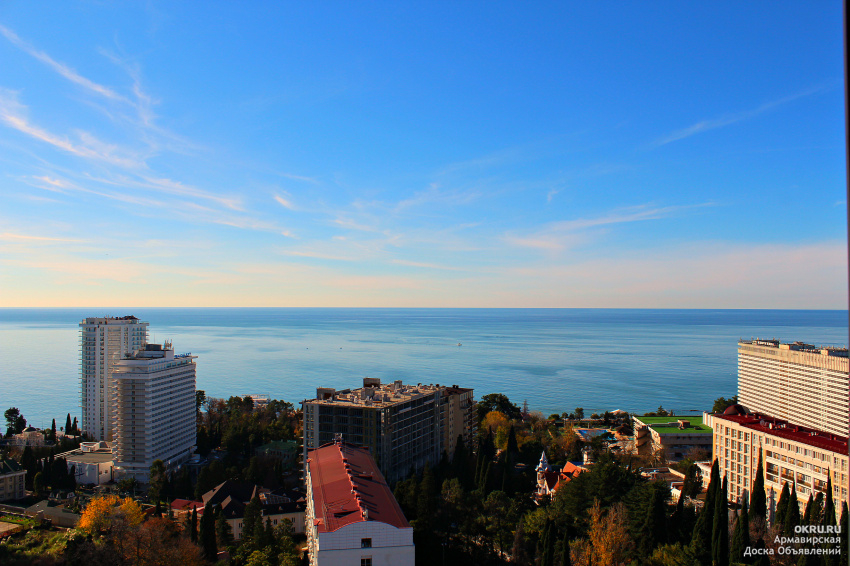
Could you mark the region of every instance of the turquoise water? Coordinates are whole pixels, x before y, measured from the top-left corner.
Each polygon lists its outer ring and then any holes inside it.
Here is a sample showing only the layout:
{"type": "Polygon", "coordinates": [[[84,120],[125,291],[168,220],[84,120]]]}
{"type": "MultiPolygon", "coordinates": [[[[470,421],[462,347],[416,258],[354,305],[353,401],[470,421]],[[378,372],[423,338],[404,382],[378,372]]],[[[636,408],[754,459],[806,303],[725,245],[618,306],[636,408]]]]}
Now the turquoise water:
{"type": "Polygon", "coordinates": [[[717,396],[728,397],[736,393],[736,343],[739,338],[768,337],[819,344],[844,345],[849,341],[847,311],[575,309],[415,309],[215,308],[183,309],[101,308],[97,309],[0,309],[0,410],[16,405],[34,426],[49,426],[52,416],[61,425],[67,412],[79,416],[79,321],[86,316],[120,316],[132,314],[150,323],[149,341],[172,340],[177,353],[190,352],[198,356],[198,387],[214,397],[260,393],[295,403],[315,395],[316,386],[343,388],[360,386],[364,376],[415,383],[455,384],[474,388],[476,397],[495,392],[507,394],[517,405],[527,400],[530,408],[547,414],[583,407],[586,413],[608,410],[646,411],[662,405],[677,412],[708,409],[717,396]]]}

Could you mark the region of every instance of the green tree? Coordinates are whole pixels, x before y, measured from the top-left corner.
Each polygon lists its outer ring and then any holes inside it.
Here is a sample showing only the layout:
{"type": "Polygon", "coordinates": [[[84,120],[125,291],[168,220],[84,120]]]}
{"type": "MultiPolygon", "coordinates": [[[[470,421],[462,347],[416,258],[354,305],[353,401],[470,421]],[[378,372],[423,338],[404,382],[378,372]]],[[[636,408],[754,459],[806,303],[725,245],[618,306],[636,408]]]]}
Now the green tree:
{"type": "Polygon", "coordinates": [[[722,413],[730,406],[738,403],[738,399],[737,395],[736,395],[728,399],[721,397],[715,399],[711,412],[712,413],[722,413]]]}
{"type": "Polygon", "coordinates": [[[722,487],[716,494],[712,535],[712,559],[714,566],[729,566],[729,560],[728,515],[728,485],[727,478],[724,476],[722,487]]]}
{"type": "Polygon", "coordinates": [[[198,542],[198,520],[197,509],[193,506],[191,517],[189,525],[189,534],[191,542],[196,543],[198,542]]]}
{"type": "Polygon", "coordinates": [[[208,561],[215,561],[217,557],[218,551],[215,529],[215,510],[211,508],[205,508],[200,520],[200,530],[199,537],[204,556],[208,561]]]}
{"type": "Polygon", "coordinates": [[[783,533],[789,536],[794,535],[794,530],[800,523],[799,503],[795,485],[792,487],[784,517],[783,526],[783,533]]]}
{"type": "Polygon", "coordinates": [[[148,493],[149,497],[155,501],[159,501],[163,495],[163,490],[165,486],[166,478],[166,468],[164,462],[159,459],[153,461],[149,471],[149,488],[148,493]]]}
{"type": "Polygon", "coordinates": [[[44,492],[45,487],[44,474],[40,471],[35,474],[33,481],[33,491],[38,495],[44,492]]]}
{"type": "Polygon", "coordinates": [[[256,531],[256,528],[258,524],[262,527],[262,506],[258,496],[254,496],[245,508],[243,520],[243,527],[242,531],[243,535],[242,539],[253,537],[256,531]]]}
{"type": "Polygon", "coordinates": [[[759,519],[766,520],[767,516],[766,495],[764,485],[763,452],[760,447],[759,452],[758,465],[753,485],[752,492],[750,496],[750,508],[754,518],[759,519]]]}
{"type": "Polygon", "coordinates": [[[562,550],[561,566],[572,566],[571,558],[570,553],[570,541],[569,536],[567,531],[563,537],[562,550]]]}
{"type": "Polygon", "coordinates": [[[218,512],[216,520],[216,536],[219,547],[225,547],[230,546],[233,542],[232,528],[227,521],[223,512],[218,512]]]}
{"type": "Polygon", "coordinates": [[[828,478],[826,490],[826,494],[823,511],[822,519],[821,521],[824,526],[832,526],[836,524],[835,519],[835,505],[834,505],[831,470],[827,469],[828,478]]]}
{"type": "Polygon", "coordinates": [[[509,429],[506,451],[508,455],[519,455],[519,450],[515,428],[512,423],[509,429]]]}
{"type": "Polygon", "coordinates": [[[713,463],[707,492],[703,509],[699,514],[695,524],[691,542],[691,548],[696,559],[701,563],[707,563],[711,561],[713,544],[713,533],[714,511],[717,493],[720,489],[719,465],[716,458],[713,463]]]}
{"type": "Polygon", "coordinates": [[[749,520],[748,507],[745,500],[742,505],[742,510],[736,521],[731,546],[731,563],[745,563],[745,558],[744,553],[746,548],[750,547],[749,526],[749,520]]]}
{"type": "Polygon", "coordinates": [[[584,418],[584,409],[581,407],[577,407],[574,412],[576,420],[583,420],[584,418]]]}
{"type": "Polygon", "coordinates": [[[659,544],[664,544],[667,540],[666,494],[665,490],[656,488],[652,490],[651,495],[647,500],[643,512],[643,520],[639,531],[638,542],[638,554],[644,558],[648,557],[659,544]]]}
{"type": "Polygon", "coordinates": [[[64,429],[65,434],[68,435],[72,434],[72,423],[70,413],[68,413],[66,417],[66,421],[64,429]]]}
{"type": "Polygon", "coordinates": [[[519,407],[512,403],[506,395],[496,393],[492,394],[484,395],[481,400],[477,403],[476,408],[477,421],[479,425],[487,414],[492,411],[498,411],[502,413],[512,420],[518,420],[523,418],[519,407]]]}
{"type": "Polygon", "coordinates": [[[784,523],[788,508],[790,496],[790,490],[787,481],[783,485],[775,511],[774,520],[775,525],[784,523]]]}

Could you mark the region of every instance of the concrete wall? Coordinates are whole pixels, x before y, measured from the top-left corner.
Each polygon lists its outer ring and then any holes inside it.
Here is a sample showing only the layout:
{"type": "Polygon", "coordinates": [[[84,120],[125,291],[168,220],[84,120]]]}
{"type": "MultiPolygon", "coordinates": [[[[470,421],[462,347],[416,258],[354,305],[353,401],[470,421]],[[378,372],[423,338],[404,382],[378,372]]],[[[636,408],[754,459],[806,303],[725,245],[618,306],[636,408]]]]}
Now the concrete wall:
{"type": "Polygon", "coordinates": [[[379,521],[364,521],[351,524],[329,533],[318,533],[318,543],[317,566],[346,566],[359,563],[362,558],[371,557],[373,566],[414,566],[415,558],[415,549],[413,543],[413,528],[399,529],[379,521]],[[361,541],[366,538],[371,538],[371,548],[361,548],[361,541]]]}

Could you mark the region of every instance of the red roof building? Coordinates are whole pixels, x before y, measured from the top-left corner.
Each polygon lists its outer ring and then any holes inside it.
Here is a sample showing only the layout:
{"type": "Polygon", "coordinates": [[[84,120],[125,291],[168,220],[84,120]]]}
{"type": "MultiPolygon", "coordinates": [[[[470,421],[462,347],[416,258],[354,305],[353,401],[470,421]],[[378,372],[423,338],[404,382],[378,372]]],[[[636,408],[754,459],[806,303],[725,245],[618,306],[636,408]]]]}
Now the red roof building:
{"type": "Polygon", "coordinates": [[[306,526],[311,565],[356,564],[359,558],[360,564],[414,566],[413,531],[368,450],[339,441],[308,452],[307,463],[307,505],[306,526]]]}

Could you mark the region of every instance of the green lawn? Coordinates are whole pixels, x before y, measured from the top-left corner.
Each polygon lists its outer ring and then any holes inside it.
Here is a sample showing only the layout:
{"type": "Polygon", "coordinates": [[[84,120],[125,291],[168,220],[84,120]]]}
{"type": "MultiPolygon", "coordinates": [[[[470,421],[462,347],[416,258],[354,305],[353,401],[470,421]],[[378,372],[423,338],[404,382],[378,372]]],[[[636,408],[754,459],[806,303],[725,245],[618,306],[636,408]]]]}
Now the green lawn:
{"type": "Polygon", "coordinates": [[[681,432],[694,433],[704,433],[708,434],[712,433],[712,429],[702,423],[702,415],[684,415],[682,416],[652,417],[636,416],[635,418],[648,425],[658,432],[664,434],[681,432]],[[659,424],[674,423],[680,419],[689,421],[691,426],[687,429],[681,430],[676,426],[656,426],[659,424]]]}

